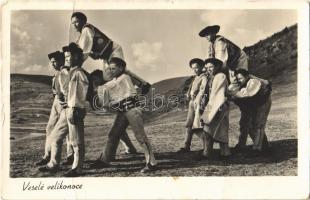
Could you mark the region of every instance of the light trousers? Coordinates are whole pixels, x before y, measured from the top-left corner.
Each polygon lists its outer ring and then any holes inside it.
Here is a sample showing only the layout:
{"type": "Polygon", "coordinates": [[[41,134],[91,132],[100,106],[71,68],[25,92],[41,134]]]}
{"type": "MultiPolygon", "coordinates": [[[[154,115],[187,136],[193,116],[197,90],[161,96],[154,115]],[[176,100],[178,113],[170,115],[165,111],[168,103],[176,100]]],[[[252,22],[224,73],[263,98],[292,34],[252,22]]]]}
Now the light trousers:
{"type": "Polygon", "coordinates": [[[142,116],[142,112],[141,108],[133,108],[125,112],[119,112],[116,117],[113,125],[109,133],[107,143],[105,147],[104,151],[100,158],[103,162],[110,162],[114,158],[121,135],[125,133],[126,128],[130,125],[134,133],[135,137],[141,146],[144,152],[146,161],[147,164],[156,165],[156,161],[152,149],[152,147],[146,135],[144,128],[144,124],[142,116]]]}
{"type": "MultiPolygon", "coordinates": [[[[49,118],[46,129],[46,134],[45,147],[43,159],[50,159],[51,153],[51,147],[50,140],[50,136],[57,123],[58,119],[59,121],[60,114],[63,109],[61,106],[57,96],[55,96],[52,106],[49,118]]],[[[69,138],[67,136],[66,140],[67,148],[67,158],[73,156],[73,149],[69,142],[69,138]]]]}
{"type": "Polygon", "coordinates": [[[61,157],[63,139],[67,136],[69,137],[69,143],[72,147],[74,160],[73,159],[72,169],[76,169],[79,171],[81,171],[84,160],[85,155],[84,134],[84,121],[82,120],[76,124],[71,124],[66,116],[69,116],[68,112],[71,112],[69,107],[61,112],[59,119],[55,127],[52,132],[51,137],[51,157],[50,161],[47,165],[51,168],[59,166],[61,157]]]}

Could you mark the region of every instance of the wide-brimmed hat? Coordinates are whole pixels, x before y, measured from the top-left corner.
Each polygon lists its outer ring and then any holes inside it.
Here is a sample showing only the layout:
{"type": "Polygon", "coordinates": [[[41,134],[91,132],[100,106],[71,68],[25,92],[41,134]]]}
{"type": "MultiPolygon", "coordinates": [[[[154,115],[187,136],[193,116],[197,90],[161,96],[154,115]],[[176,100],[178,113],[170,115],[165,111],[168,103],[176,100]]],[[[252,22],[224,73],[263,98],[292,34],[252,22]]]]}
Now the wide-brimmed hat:
{"type": "Polygon", "coordinates": [[[54,51],[56,52],[53,52],[49,54],[48,53],[48,58],[51,60],[53,58],[57,59],[55,60],[63,59],[64,58],[64,54],[63,53],[59,51],[54,51]]]}
{"type": "Polygon", "coordinates": [[[112,57],[109,61],[108,63],[114,63],[121,66],[126,67],[126,62],[122,59],[118,57],[112,57]]]}
{"type": "Polygon", "coordinates": [[[216,66],[222,66],[223,64],[224,63],[220,60],[216,58],[209,58],[205,60],[205,64],[212,63],[216,66]]]}
{"type": "Polygon", "coordinates": [[[70,51],[68,52],[82,54],[83,52],[83,51],[77,44],[72,42],[73,43],[71,43],[67,46],[65,46],[62,48],[63,52],[70,51]]]}
{"type": "Polygon", "coordinates": [[[212,33],[216,33],[215,34],[219,32],[220,28],[220,26],[218,25],[211,25],[213,26],[208,26],[203,29],[199,32],[199,36],[202,37],[204,37],[212,33]]]}
{"type": "Polygon", "coordinates": [[[194,58],[190,60],[189,65],[192,69],[192,65],[191,67],[192,64],[197,63],[198,65],[203,67],[205,64],[204,60],[203,60],[199,58],[194,58]]]}

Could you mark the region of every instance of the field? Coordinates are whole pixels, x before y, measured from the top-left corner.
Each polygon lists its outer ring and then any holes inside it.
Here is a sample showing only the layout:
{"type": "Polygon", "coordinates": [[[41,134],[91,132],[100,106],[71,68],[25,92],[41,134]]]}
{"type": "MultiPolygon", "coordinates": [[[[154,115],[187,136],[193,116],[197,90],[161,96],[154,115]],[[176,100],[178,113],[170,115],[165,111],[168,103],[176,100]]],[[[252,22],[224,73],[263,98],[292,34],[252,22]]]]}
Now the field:
{"type": "MultiPolygon", "coordinates": [[[[100,169],[90,169],[90,163],[98,158],[105,145],[108,133],[113,121],[113,116],[96,115],[95,113],[88,113],[85,120],[86,159],[84,164],[83,177],[105,177],[118,176],[122,177],[135,176],[293,176],[297,175],[297,104],[296,89],[297,85],[296,70],[292,71],[285,71],[277,78],[273,80],[272,107],[266,129],[267,134],[273,150],[268,156],[251,157],[249,153],[234,153],[232,159],[225,161],[219,159],[218,145],[215,145],[215,156],[209,160],[198,161],[197,157],[202,145],[199,139],[194,136],[192,147],[192,152],[181,155],[175,153],[181,145],[184,138],[184,124],[186,117],[186,110],[180,111],[173,111],[149,117],[145,125],[146,132],[152,143],[158,163],[158,170],[147,174],[141,174],[140,170],[144,165],[144,155],[131,156],[125,155],[123,147],[119,145],[117,156],[111,167],[100,169]]],[[[34,163],[40,159],[44,152],[45,134],[45,128],[49,115],[52,99],[48,78],[15,75],[11,77],[11,124],[10,143],[11,147],[10,162],[10,177],[61,177],[68,168],[67,166],[61,166],[61,171],[53,174],[39,172],[34,163]]],[[[239,132],[238,122],[240,114],[238,109],[232,104],[230,115],[229,144],[231,148],[236,145],[239,132]]],[[[131,130],[127,132],[140,153],[141,148],[135,139],[131,130]]],[[[248,147],[251,148],[251,142],[248,138],[248,147]]]]}

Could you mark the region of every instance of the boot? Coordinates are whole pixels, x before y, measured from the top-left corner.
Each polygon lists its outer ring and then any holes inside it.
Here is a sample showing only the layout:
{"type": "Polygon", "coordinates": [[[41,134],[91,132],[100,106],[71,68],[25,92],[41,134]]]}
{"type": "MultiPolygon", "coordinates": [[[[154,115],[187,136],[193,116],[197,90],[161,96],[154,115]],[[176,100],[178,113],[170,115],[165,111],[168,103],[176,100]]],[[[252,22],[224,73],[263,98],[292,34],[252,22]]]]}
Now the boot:
{"type": "Polygon", "coordinates": [[[90,168],[98,169],[110,167],[110,164],[107,162],[105,162],[99,159],[97,159],[94,163],[90,164],[90,168]]]}
{"type": "Polygon", "coordinates": [[[67,157],[66,161],[62,164],[64,165],[72,165],[74,160],[74,156],[73,155],[69,155],[71,156],[67,157]]]}
{"type": "Polygon", "coordinates": [[[180,148],[177,152],[178,153],[186,153],[190,152],[191,140],[192,142],[193,133],[191,129],[189,128],[187,128],[186,131],[186,135],[184,143],[184,147],[180,148]]]}
{"type": "Polygon", "coordinates": [[[141,173],[148,173],[156,170],[157,169],[156,165],[152,165],[149,163],[147,164],[146,165],[141,171],[141,173]]]}
{"type": "Polygon", "coordinates": [[[265,133],[263,128],[257,128],[257,130],[256,128],[254,132],[255,134],[255,138],[253,146],[253,150],[255,150],[262,151],[264,138],[265,137],[265,133]]]}
{"type": "Polygon", "coordinates": [[[239,139],[237,144],[234,148],[235,151],[238,152],[244,151],[246,148],[247,136],[248,138],[249,132],[249,128],[245,127],[240,127],[240,132],[239,139]]]}
{"type": "Polygon", "coordinates": [[[35,163],[36,166],[40,166],[45,165],[49,162],[49,159],[46,159],[42,158],[41,160],[35,163]]]}
{"type": "Polygon", "coordinates": [[[64,175],[66,177],[77,177],[81,175],[78,171],[77,169],[71,169],[67,171],[64,175]]]}
{"type": "Polygon", "coordinates": [[[229,148],[228,143],[220,143],[220,154],[221,158],[224,158],[225,159],[230,157],[231,155],[230,149],[229,148]]]}
{"type": "Polygon", "coordinates": [[[52,167],[52,168],[47,166],[47,165],[44,166],[39,168],[38,170],[42,172],[46,172],[55,173],[59,170],[59,166],[52,167]]]}

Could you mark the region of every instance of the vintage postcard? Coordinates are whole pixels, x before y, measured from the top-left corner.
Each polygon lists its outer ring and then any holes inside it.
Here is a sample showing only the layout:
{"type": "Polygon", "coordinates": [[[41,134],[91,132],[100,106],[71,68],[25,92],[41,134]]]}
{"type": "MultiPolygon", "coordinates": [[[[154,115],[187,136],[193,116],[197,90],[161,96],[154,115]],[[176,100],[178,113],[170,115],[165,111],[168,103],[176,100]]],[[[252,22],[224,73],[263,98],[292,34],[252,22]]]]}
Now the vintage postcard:
{"type": "Polygon", "coordinates": [[[175,0],[159,1],[70,1],[13,1],[2,2],[1,51],[1,198],[6,199],[307,199],[309,194],[309,5],[307,1],[184,1],[175,0]]]}

